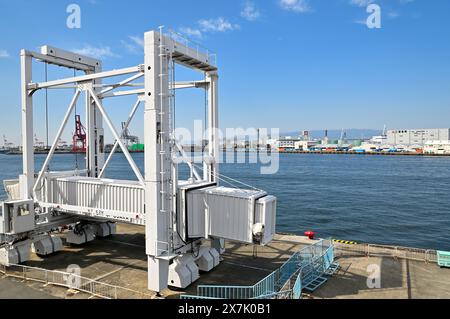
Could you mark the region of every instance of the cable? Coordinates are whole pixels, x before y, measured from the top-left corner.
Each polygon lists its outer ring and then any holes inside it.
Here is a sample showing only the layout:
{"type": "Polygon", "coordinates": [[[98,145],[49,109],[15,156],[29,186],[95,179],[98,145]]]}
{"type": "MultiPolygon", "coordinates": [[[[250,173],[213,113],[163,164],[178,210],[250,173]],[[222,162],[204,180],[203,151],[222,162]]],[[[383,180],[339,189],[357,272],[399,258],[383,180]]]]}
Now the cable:
{"type": "MultiPolygon", "coordinates": [[[[77,171],[79,169],[78,162],[78,152],[76,150],[76,145],[71,146],[75,149],[75,170],[77,171]]],[[[76,119],[77,111],[77,103],[75,103],[75,117],[76,119]]],[[[74,67],[73,71],[74,75],[74,79],[76,76],[76,70],[74,67]]],[[[77,89],[75,87],[74,91],[76,92],[77,89]]],[[[72,143],[73,143],[76,141],[73,139],[72,143]]],[[[75,129],[76,131],[76,126],[75,129]]]]}
{"type": "MultiPolygon", "coordinates": [[[[230,180],[236,182],[234,183],[240,184],[249,188],[254,189],[252,190],[262,191],[262,190],[255,187],[247,184],[240,181],[227,176],[226,175],[213,173],[214,176],[220,180],[234,187],[236,187],[233,183],[229,182],[223,178],[226,178],[230,180]]],[[[199,169],[203,171],[203,168],[193,163],[192,165],[199,169]]]]}
{"type": "Polygon", "coordinates": [[[173,66],[173,84],[174,88],[173,93],[173,127],[172,125],[173,132],[175,132],[176,126],[176,91],[175,87],[176,73],[176,65],[174,60],[172,60],[173,66]]]}
{"type": "MultiPolygon", "coordinates": [[[[49,137],[48,118],[48,88],[46,88],[45,91],[45,109],[46,127],[46,149],[49,149],[49,137]]],[[[49,63],[45,62],[45,82],[48,82],[48,64],[49,63]]]]}
{"type": "MultiPolygon", "coordinates": [[[[208,107],[208,97],[207,90],[205,87],[204,94],[205,99],[204,97],[205,102],[204,109],[204,133],[202,134],[205,134],[207,125],[208,107]]],[[[203,138],[202,141],[202,158],[204,155],[204,153],[206,146],[203,145],[203,138]]],[[[204,74],[204,78],[205,84],[207,79],[206,71],[204,74]]],[[[209,144],[208,147],[210,147],[209,144]]]]}

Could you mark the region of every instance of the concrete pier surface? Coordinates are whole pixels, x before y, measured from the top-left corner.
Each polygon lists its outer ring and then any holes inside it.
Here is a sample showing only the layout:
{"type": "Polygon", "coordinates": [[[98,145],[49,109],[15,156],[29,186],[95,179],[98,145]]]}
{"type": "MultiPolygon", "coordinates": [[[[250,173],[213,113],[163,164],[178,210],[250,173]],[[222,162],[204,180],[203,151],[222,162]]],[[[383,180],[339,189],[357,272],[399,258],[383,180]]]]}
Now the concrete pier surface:
{"type": "MultiPolygon", "coordinates": [[[[450,269],[441,268],[434,262],[420,261],[421,257],[419,250],[411,250],[414,254],[412,259],[392,257],[385,248],[371,247],[370,258],[363,250],[365,246],[336,245],[336,260],[342,266],[327,282],[310,295],[305,295],[304,298],[373,299],[397,299],[450,298],[450,269]],[[367,283],[372,267],[380,269],[380,288],[369,288],[367,283]]],[[[125,288],[117,293],[117,298],[154,298],[154,294],[147,290],[147,259],[145,253],[144,227],[122,224],[118,224],[117,234],[109,238],[97,240],[79,247],[66,247],[63,251],[44,259],[32,254],[32,259],[24,265],[51,270],[67,271],[69,265],[78,265],[81,270],[81,276],[114,286],[125,288]]],[[[279,267],[295,252],[314,242],[304,237],[280,234],[266,247],[257,247],[227,242],[223,260],[219,266],[209,273],[201,274],[200,279],[184,291],[167,290],[163,292],[163,296],[169,298],[177,298],[182,294],[196,294],[196,289],[198,284],[219,285],[253,285],[279,267]]],[[[0,274],[0,298],[60,298],[73,299],[96,298],[89,294],[34,281],[21,280],[0,274]]]]}

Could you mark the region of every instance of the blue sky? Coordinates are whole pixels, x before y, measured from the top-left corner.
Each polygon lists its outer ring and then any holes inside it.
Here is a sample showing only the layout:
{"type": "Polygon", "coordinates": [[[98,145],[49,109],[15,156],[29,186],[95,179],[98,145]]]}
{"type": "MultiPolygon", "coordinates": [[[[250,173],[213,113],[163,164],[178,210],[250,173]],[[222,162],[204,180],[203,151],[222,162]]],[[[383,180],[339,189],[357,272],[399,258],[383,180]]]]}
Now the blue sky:
{"type": "MultiPolygon", "coordinates": [[[[16,143],[20,139],[20,76],[19,53],[21,48],[36,50],[44,44],[81,52],[103,58],[105,70],[135,65],[144,62],[140,43],[144,32],[164,25],[188,34],[194,39],[217,53],[220,70],[220,117],[222,127],[274,127],[284,131],[311,129],[370,128],[381,129],[385,124],[390,128],[450,127],[450,21],[448,17],[450,2],[445,0],[266,0],[190,1],[146,0],[111,1],[103,0],[68,1],[54,0],[27,1],[23,0],[10,1],[0,0],[0,135],[4,134],[16,143]],[[382,14],[382,29],[370,29],[363,23],[367,18],[366,5],[371,2],[380,5],[382,14]],[[66,28],[66,8],[71,2],[81,6],[81,29],[66,28]]],[[[177,107],[177,125],[190,128],[193,119],[203,119],[204,101],[203,92],[180,92],[177,107]]],[[[70,95],[51,91],[49,97],[52,120],[49,131],[55,131],[70,99],[70,95]]],[[[133,101],[129,98],[106,103],[116,125],[126,118],[133,101]]],[[[44,138],[43,115],[43,92],[35,97],[36,131],[39,138],[44,138]]],[[[180,70],[177,74],[180,80],[199,79],[201,75],[180,70]]],[[[49,68],[50,78],[70,76],[72,72],[49,68]]],[[[142,118],[138,118],[131,127],[132,133],[142,134],[142,118]]],[[[35,80],[43,80],[43,65],[35,64],[35,80]]],[[[67,140],[73,130],[70,126],[64,136],[67,140]]]]}

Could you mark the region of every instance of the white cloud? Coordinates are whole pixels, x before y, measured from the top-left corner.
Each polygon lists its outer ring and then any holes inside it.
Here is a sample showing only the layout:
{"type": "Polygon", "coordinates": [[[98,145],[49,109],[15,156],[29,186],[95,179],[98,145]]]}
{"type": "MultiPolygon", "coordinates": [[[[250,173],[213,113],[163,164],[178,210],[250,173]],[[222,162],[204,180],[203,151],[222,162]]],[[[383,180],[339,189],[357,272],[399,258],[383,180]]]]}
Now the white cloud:
{"type": "Polygon", "coordinates": [[[367,20],[355,20],[354,23],[356,24],[367,25],[367,20]]]}
{"type": "MultiPolygon", "coordinates": [[[[376,0],[349,0],[349,2],[352,6],[353,5],[361,7],[366,7],[371,4],[376,2],[376,0]]],[[[398,0],[399,3],[403,5],[406,4],[413,2],[415,0],[398,0]]]]}
{"type": "Polygon", "coordinates": [[[312,10],[307,0],[279,0],[280,5],[283,9],[295,12],[302,13],[308,12],[312,10]]]}
{"type": "Polygon", "coordinates": [[[202,38],[202,32],[197,28],[185,27],[181,27],[180,29],[181,33],[182,33],[188,36],[193,37],[202,38]]]}
{"type": "Polygon", "coordinates": [[[89,56],[93,58],[100,59],[107,57],[117,57],[117,55],[112,52],[110,48],[111,47],[94,47],[90,45],[86,45],[86,46],[80,49],[78,49],[72,50],[76,53],[83,55],[89,56]]]}
{"type": "Polygon", "coordinates": [[[390,19],[394,19],[400,16],[400,14],[394,11],[390,11],[392,12],[388,12],[388,14],[387,14],[390,19]]]}
{"type": "Polygon", "coordinates": [[[251,1],[246,1],[242,10],[240,14],[241,16],[249,21],[254,21],[260,18],[261,15],[259,10],[257,9],[255,4],[251,1]]]}
{"type": "Polygon", "coordinates": [[[4,49],[0,49],[0,58],[7,58],[9,57],[9,53],[5,50],[4,49]]]}
{"type": "Polygon", "coordinates": [[[129,53],[137,54],[141,54],[144,46],[144,41],[142,37],[138,36],[128,36],[128,40],[127,41],[123,40],[121,42],[122,44],[126,49],[129,53]]]}
{"type": "Polygon", "coordinates": [[[231,23],[226,19],[222,17],[212,19],[202,19],[197,22],[195,27],[183,27],[179,28],[180,32],[188,36],[202,38],[204,33],[211,33],[232,31],[240,29],[240,25],[231,23]]]}
{"type": "Polygon", "coordinates": [[[366,7],[370,4],[374,2],[376,0],[350,0],[350,4],[355,5],[361,7],[366,7]]]}
{"type": "Polygon", "coordinates": [[[227,20],[222,17],[218,17],[220,18],[204,20],[206,19],[203,19],[198,21],[198,25],[199,25],[201,31],[206,32],[223,32],[236,30],[240,28],[241,27],[237,24],[233,24],[227,20]]]}
{"type": "Polygon", "coordinates": [[[141,47],[144,47],[144,39],[138,36],[129,36],[129,39],[136,44],[141,47]]]}

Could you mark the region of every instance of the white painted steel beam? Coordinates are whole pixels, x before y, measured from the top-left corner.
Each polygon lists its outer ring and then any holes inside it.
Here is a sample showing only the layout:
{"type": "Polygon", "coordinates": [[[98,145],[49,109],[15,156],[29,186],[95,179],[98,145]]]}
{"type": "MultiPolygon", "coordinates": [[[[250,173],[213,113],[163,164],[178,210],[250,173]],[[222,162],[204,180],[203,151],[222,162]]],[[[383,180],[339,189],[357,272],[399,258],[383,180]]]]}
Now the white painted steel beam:
{"type": "MultiPolygon", "coordinates": [[[[75,63],[83,65],[90,68],[84,71],[96,71],[101,65],[101,61],[87,56],[68,51],[46,45],[41,47],[40,52],[48,58],[52,57],[56,59],[57,65],[60,65],[60,63],[64,63],[65,61],[69,63],[75,63]]],[[[46,62],[51,63],[51,60],[46,62]]]]}
{"type": "Polygon", "coordinates": [[[160,74],[167,73],[168,62],[165,58],[162,64],[160,60],[164,58],[159,54],[160,48],[158,47],[162,44],[159,33],[153,31],[145,33],[144,37],[145,65],[145,88],[144,133],[145,155],[145,194],[146,216],[146,253],[148,256],[148,288],[153,291],[160,292],[168,286],[168,278],[169,260],[160,257],[160,251],[164,249],[164,242],[167,242],[169,238],[168,227],[169,218],[167,213],[162,212],[162,198],[161,194],[163,179],[160,174],[161,170],[161,152],[163,151],[161,141],[161,134],[165,123],[161,123],[161,112],[166,112],[168,109],[168,103],[167,99],[161,99],[161,94],[167,93],[168,87],[168,80],[166,76],[160,81],[160,74]],[[161,82],[163,82],[164,87],[161,87],[161,82]],[[165,102],[162,106],[161,101],[165,102]]]}
{"type": "Polygon", "coordinates": [[[74,77],[63,79],[45,82],[39,83],[31,83],[27,85],[29,90],[35,90],[57,86],[74,83],[88,82],[93,80],[106,78],[129,74],[140,72],[142,72],[142,65],[138,65],[138,66],[109,71],[102,72],[89,74],[81,76],[74,77]]]}
{"type": "Polygon", "coordinates": [[[132,95],[142,95],[145,93],[145,89],[137,89],[133,90],[128,90],[112,92],[109,92],[102,95],[102,98],[107,98],[123,96],[132,95]]]}
{"type": "Polygon", "coordinates": [[[218,74],[215,72],[207,73],[207,82],[209,82],[209,85],[207,89],[208,99],[208,154],[210,159],[211,159],[210,163],[204,163],[204,179],[210,182],[217,182],[217,178],[219,175],[219,167],[218,163],[219,149],[219,140],[218,103],[218,74]]]}
{"type": "Polygon", "coordinates": [[[34,179],[34,141],[33,118],[33,101],[32,97],[28,95],[27,83],[32,82],[32,57],[25,50],[21,50],[21,93],[22,97],[21,101],[22,117],[22,135],[23,167],[23,174],[21,178],[21,194],[24,199],[30,199],[33,193],[34,179]]]}
{"type": "Polygon", "coordinates": [[[81,71],[90,72],[88,71],[94,72],[96,67],[82,63],[67,60],[58,58],[59,57],[47,56],[47,55],[31,51],[25,50],[23,50],[24,54],[30,57],[35,59],[40,62],[46,62],[50,64],[56,65],[69,68],[76,69],[81,71]]]}
{"type": "Polygon", "coordinates": [[[144,73],[138,73],[129,78],[126,79],[103,90],[98,93],[99,98],[102,98],[103,94],[107,93],[117,88],[127,84],[131,82],[144,76],[144,73]]]}

